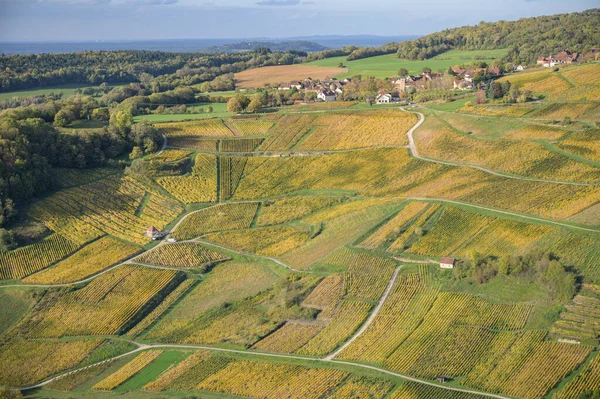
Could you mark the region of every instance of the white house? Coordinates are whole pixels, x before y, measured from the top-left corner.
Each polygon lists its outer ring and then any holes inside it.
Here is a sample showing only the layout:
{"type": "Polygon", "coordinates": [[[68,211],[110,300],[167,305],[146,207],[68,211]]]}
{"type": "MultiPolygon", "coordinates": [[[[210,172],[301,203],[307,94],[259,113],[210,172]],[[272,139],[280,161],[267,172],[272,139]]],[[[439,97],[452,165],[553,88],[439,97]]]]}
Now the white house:
{"type": "Polygon", "coordinates": [[[453,269],[454,267],[455,260],[454,258],[446,257],[442,257],[440,261],[440,268],[449,269],[453,269]]]}
{"type": "Polygon", "coordinates": [[[388,104],[392,102],[392,95],[388,93],[381,93],[377,95],[375,101],[378,104],[388,104]]]}
{"type": "Polygon", "coordinates": [[[517,71],[522,71],[527,69],[527,66],[519,65],[516,68],[517,71]]]}
{"type": "Polygon", "coordinates": [[[317,95],[317,99],[327,102],[329,102],[336,101],[336,93],[328,90],[321,90],[317,95]]]}

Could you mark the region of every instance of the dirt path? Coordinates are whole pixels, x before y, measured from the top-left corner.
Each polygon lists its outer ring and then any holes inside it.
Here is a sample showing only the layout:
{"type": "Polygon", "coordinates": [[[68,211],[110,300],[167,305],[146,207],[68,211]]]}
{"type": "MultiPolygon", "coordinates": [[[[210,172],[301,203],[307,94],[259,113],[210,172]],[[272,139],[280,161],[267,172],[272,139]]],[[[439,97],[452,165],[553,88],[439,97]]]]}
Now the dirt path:
{"type": "Polygon", "coordinates": [[[212,347],[197,345],[171,344],[144,344],[133,341],[129,341],[139,346],[134,350],[112,358],[78,369],[67,372],[47,380],[34,385],[17,389],[23,391],[41,388],[50,383],[73,373],[111,361],[148,349],[174,348],[175,349],[192,349],[257,356],[258,357],[266,357],[299,360],[321,363],[347,365],[355,367],[377,371],[381,373],[430,386],[451,391],[474,394],[497,399],[511,399],[504,396],[473,390],[450,387],[397,373],[377,367],[348,361],[344,361],[332,360],[291,355],[238,350],[212,347]]]}
{"type": "Polygon", "coordinates": [[[417,111],[408,111],[401,107],[401,111],[414,113],[419,116],[419,121],[407,132],[407,136],[409,144],[409,149],[413,157],[420,160],[449,166],[466,167],[482,171],[486,173],[505,178],[520,180],[539,182],[565,185],[582,186],[598,186],[598,184],[590,183],[561,181],[513,175],[495,171],[487,168],[475,165],[442,160],[426,157],[419,155],[413,135],[415,131],[425,120],[424,114],[417,111]]]}
{"type": "Polygon", "coordinates": [[[489,207],[481,206],[466,202],[444,199],[439,198],[417,197],[402,197],[405,199],[419,201],[436,201],[453,204],[466,206],[474,208],[507,215],[529,220],[530,220],[572,229],[589,232],[600,233],[600,228],[590,228],[582,227],[549,219],[539,218],[541,217],[530,216],[514,212],[497,209],[489,207]]]}
{"type": "Polygon", "coordinates": [[[247,256],[258,257],[264,259],[269,260],[283,267],[295,272],[302,273],[314,273],[311,271],[296,269],[275,258],[255,254],[251,253],[247,253],[240,251],[235,250],[227,247],[212,243],[212,242],[205,241],[198,238],[191,241],[203,244],[204,245],[211,246],[227,251],[235,253],[242,256],[247,256]]]}
{"type": "Polygon", "coordinates": [[[402,266],[400,266],[395,269],[391,278],[386,288],[377,305],[369,317],[361,327],[348,341],[335,351],[324,358],[324,360],[330,361],[338,355],[347,347],[353,342],[362,334],[363,334],[373,321],[378,314],[383,305],[392,289],[394,285],[397,276],[402,266]]]}

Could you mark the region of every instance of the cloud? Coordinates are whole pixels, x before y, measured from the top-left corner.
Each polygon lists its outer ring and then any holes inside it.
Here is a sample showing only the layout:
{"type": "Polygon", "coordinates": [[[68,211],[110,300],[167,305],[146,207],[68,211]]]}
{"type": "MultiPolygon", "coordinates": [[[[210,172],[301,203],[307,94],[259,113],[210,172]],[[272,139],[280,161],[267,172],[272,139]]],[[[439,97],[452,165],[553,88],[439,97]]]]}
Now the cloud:
{"type": "Polygon", "coordinates": [[[256,3],[257,5],[266,6],[289,6],[296,5],[300,4],[301,0],[263,0],[256,3]]]}

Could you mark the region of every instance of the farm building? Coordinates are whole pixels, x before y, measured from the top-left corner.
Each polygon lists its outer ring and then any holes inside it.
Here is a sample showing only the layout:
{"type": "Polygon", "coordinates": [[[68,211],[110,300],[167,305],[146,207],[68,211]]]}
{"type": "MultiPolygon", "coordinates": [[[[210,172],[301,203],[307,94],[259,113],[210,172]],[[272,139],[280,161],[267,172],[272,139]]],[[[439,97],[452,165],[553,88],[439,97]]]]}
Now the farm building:
{"type": "Polygon", "coordinates": [[[164,235],[164,233],[157,229],[153,226],[151,226],[146,230],[145,234],[146,236],[151,238],[154,240],[156,240],[162,238],[164,235]]]}
{"type": "Polygon", "coordinates": [[[449,269],[455,268],[454,267],[455,260],[454,258],[446,257],[442,257],[440,261],[440,268],[449,269]]]}

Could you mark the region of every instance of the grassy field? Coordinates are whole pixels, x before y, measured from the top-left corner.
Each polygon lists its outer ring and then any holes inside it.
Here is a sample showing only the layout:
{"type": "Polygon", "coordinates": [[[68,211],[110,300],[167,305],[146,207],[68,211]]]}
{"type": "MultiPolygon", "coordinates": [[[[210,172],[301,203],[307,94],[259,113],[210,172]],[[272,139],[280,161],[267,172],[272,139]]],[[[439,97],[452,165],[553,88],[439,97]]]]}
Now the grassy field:
{"type": "Polygon", "coordinates": [[[67,84],[69,85],[64,85],[49,87],[41,89],[31,89],[19,91],[0,93],[0,101],[6,100],[15,97],[29,97],[52,93],[57,94],[62,93],[63,98],[74,97],[76,89],[80,88],[91,87],[98,87],[88,84],[67,84]]]}
{"type": "Polygon", "coordinates": [[[154,123],[191,120],[211,118],[225,118],[234,115],[233,113],[227,111],[227,103],[201,103],[199,104],[188,107],[192,112],[199,108],[203,108],[205,112],[209,105],[213,108],[213,113],[202,113],[194,114],[196,113],[184,114],[161,114],[139,115],[134,117],[134,122],[139,122],[143,120],[154,123]]]}
{"type": "Polygon", "coordinates": [[[309,63],[307,65],[327,67],[337,67],[341,61],[348,71],[334,76],[341,78],[350,77],[355,75],[372,76],[379,78],[392,77],[397,76],[397,73],[400,68],[405,68],[413,75],[420,74],[423,67],[428,67],[435,71],[440,69],[445,70],[450,66],[475,61],[478,57],[486,58],[485,61],[489,63],[494,59],[498,59],[503,57],[507,50],[502,49],[498,50],[489,50],[467,51],[452,50],[439,55],[431,59],[420,61],[415,61],[399,59],[395,54],[384,55],[351,61],[346,61],[346,57],[337,57],[320,60],[309,63]]]}

